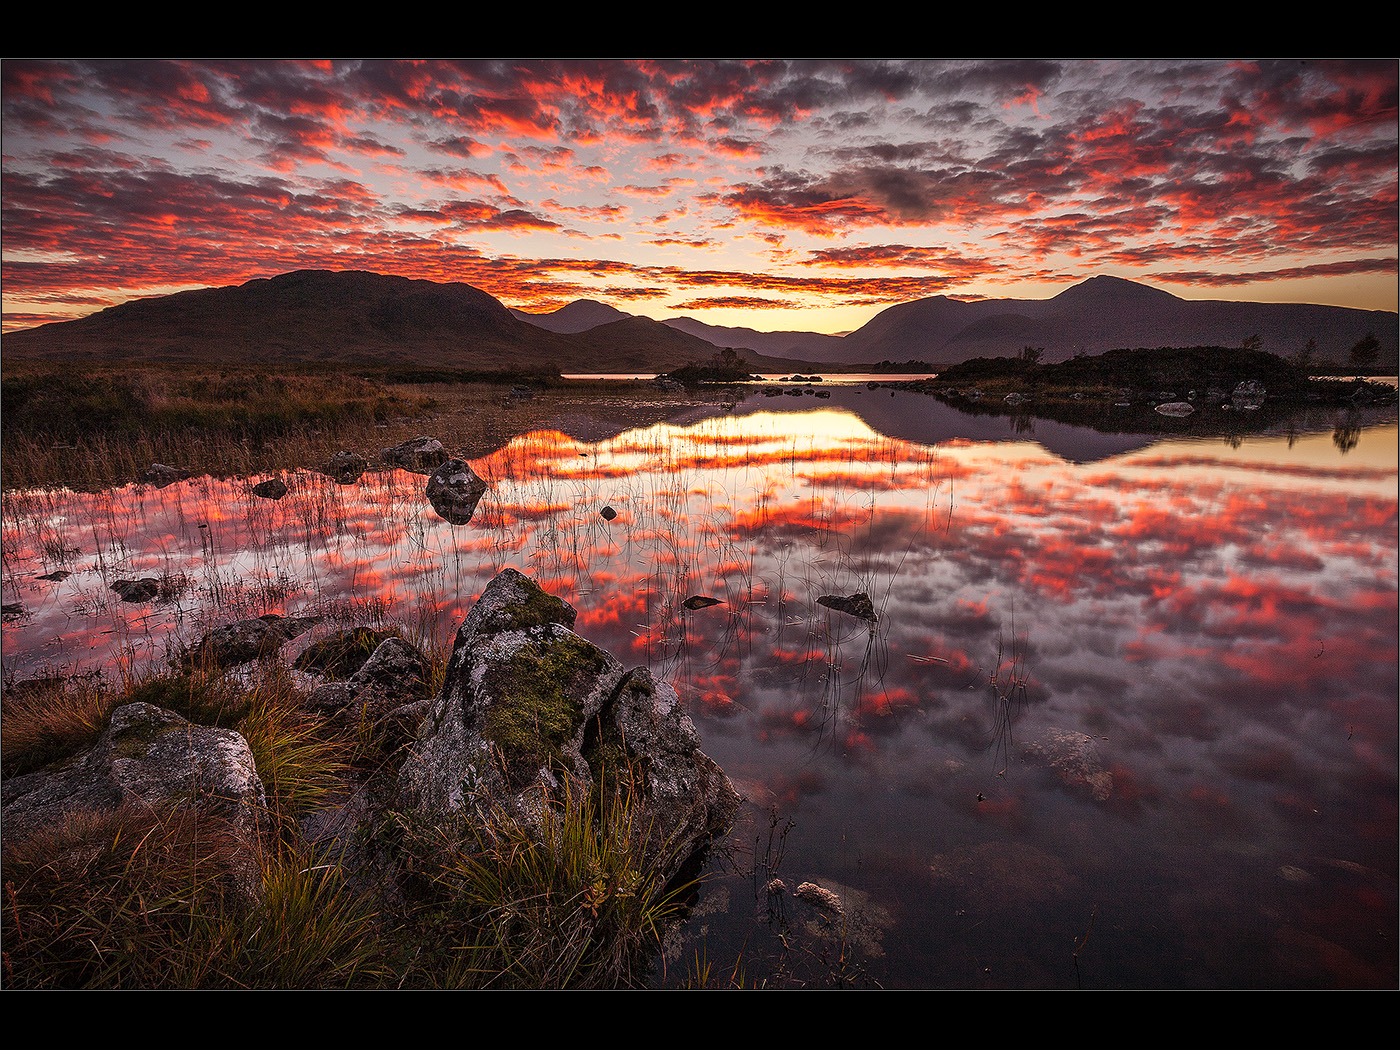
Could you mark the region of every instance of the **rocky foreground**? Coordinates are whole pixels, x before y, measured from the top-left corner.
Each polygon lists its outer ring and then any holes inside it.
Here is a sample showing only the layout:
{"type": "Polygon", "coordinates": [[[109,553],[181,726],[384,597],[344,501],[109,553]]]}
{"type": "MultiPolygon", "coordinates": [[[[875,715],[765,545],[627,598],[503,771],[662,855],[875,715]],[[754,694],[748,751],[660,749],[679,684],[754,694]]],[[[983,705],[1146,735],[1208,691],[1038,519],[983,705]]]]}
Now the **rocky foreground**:
{"type": "MultiPolygon", "coordinates": [[[[348,782],[333,803],[302,814],[302,832],[353,875],[373,857],[380,883],[391,845],[377,840],[385,827],[429,826],[467,845],[480,827],[504,818],[533,838],[548,836],[556,823],[546,818],[567,800],[626,801],[646,868],[672,878],[732,822],[740,800],[723,771],[699,749],[696,731],[672,688],[643,669],[631,669],[572,630],[576,614],[570,605],[511,568],[488,585],[459,629],[441,690],[424,696],[424,655],[398,636],[377,639],[373,652],[354,673],[309,689],[304,704],[324,717],[369,726],[407,741],[397,773],[374,786],[348,782]]],[[[256,897],[258,858],[269,834],[264,784],[247,741],[233,730],[198,725],[151,703],[133,703],[117,708],[96,746],[61,765],[4,780],[2,817],[7,841],[62,822],[68,814],[136,805],[153,808],[191,807],[234,830],[245,858],[241,890],[256,897]]],[[[271,657],[286,641],[310,629],[309,621],[268,617],[219,628],[182,656],[186,667],[202,660],[221,669],[271,657]]],[[[305,668],[326,667],[309,647],[297,662],[305,668]]]]}

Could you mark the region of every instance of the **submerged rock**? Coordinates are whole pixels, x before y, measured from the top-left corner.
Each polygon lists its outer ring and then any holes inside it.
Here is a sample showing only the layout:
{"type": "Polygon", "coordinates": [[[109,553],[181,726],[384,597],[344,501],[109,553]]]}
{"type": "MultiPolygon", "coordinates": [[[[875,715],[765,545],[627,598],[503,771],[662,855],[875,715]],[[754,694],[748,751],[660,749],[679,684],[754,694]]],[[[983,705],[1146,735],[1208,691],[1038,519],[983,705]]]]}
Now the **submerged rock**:
{"type": "Polygon", "coordinates": [[[449,459],[445,448],[440,440],[427,436],[421,436],[403,442],[399,445],[382,450],[381,457],[384,461],[416,473],[429,473],[449,459]]]}
{"type": "Polygon", "coordinates": [[[441,517],[454,525],[464,525],[469,523],[482,496],[488,489],[486,482],[477,475],[466,461],[461,459],[451,459],[440,465],[427,482],[425,494],[433,508],[441,517]]]}
{"type": "Polygon", "coordinates": [[[259,483],[252,487],[253,494],[262,498],[280,500],[288,494],[288,486],[280,479],[273,478],[259,483]]]}
{"type": "Polygon", "coordinates": [[[610,506],[604,506],[600,512],[600,516],[607,521],[611,521],[617,518],[617,513],[615,509],[610,506]]]}
{"type": "Polygon", "coordinates": [[[502,813],[541,840],[547,829],[546,811],[564,798],[630,798],[632,826],[642,835],[649,864],[669,877],[732,821],[739,797],[719,766],[699,750],[697,733],[673,689],[643,668],[628,671],[613,656],[571,631],[576,611],[520,573],[507,568],[486,588],[458,631],[440,694],[433,700],[398,782],[403,805],[428,819],[471,822],[502,813]]]}
{"type": "Polygon", "coordinates": [[[146,483],[158,488],[163,488],[181,480],[185,477],[185,473],[173,467],[159,463],[153,463],[144,474],[142,480],[146,483]]]}
{"type": "Polygon", "coordinates": [[[793,892],[793,896],[821,910],[837,916],[843,914],[843,907],[839,895],[831,890],[812,882],[802,882],[793,892]]]}
{"type": "Polygon", "coordinates": [[[688,598],[681,604],[688,610],[694,611],[718,605],[723,604],[722,600],[707,596],[701,595],[696,595],[688,598]]]}
{"type": "Polygon", "coordinates": [[[1024,744],[1022,750],[1025,758],[1048,765],[1064,785],[1074,790],[1088,795],[1097,801],[1106,801],[1111,795],[1113,787],[1113,775],[1104,765],[1096,739],[1085,734],[1064,729],[1048,728],[1038,737],[1024,744]]]}
{"type": "Polygon", "coordinates": [[[869,595],[863,592],[847,596],[825,595],[818,597],[817,601],[819,605],[863,619],[874,624],[879,620],[869,595]]]}
{"type": "Polygon", "coordinates": [[[1185,417],[1193,414],[1196,408],[1187,402],[1170,402],[1157,405],[1155,411],[1159,414],[1171,417],[1185,417]]]}

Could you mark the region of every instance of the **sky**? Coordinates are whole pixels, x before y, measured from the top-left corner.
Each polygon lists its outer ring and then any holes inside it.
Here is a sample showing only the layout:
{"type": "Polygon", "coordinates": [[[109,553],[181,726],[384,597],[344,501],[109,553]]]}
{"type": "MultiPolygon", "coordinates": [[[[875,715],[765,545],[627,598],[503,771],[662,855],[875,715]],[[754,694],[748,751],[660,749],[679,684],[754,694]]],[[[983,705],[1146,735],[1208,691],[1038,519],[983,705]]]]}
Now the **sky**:
{"type": "Polygon", "coordinates": [[[889,306],[926,296],[1047,298],[1097,273],[1129,278],[1189,299],[1295,301],[1395,311],[1397,300],[1397,60],[1295,61],[694,61],[500,60],[456,61],[3,61],[3,330],[82,316],[129,299],[242,282],[302,268],[359,269],[479,287],[510,306],[543,312],[584,297],[656,319],[679,316],[764,330],[850,332],[889,306]]]}

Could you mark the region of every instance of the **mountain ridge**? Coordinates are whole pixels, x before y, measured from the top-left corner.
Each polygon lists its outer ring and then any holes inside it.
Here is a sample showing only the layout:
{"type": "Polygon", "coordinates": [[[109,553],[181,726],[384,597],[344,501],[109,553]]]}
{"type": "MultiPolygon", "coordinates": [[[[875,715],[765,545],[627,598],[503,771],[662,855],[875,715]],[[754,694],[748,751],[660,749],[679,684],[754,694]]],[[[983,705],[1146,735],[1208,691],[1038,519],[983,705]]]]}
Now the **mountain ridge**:
{"type": "Polygon", "coordinates": [[[935,296],[890,306],[847,336],[715,326],[687,317],[656,321],[593,300],[578,300],[556,311],[538,314],[510,309],[488,293],[462,282],[443,283],[359,270],[298,270],[233,286],[199,289],[124,303],[72,321],[56,322],[4,335],[6,350],[19,356],[75,356],[101,360],[402,362],[408,356],[426,365],[482,369],[554,368],[572,372],[664,371],[707,360],[725,346],[743,352],[752,371],[812,370],[814,366],[919,360],[943,366],[978,357],[1012,356],[1025,346],[1040,348],[1047,363],[1124,347],[1237,346],[1257,338],[1265,350],[1291,357],[1315,340],[1314,361],[1344,363],[1350,347],[1370,333],[1380,342],[1379,367],[1394,369],[1398,358],[1396,313],[1306,304],[1189,300],[1122,278],[1099,274],[1046,299],[957,299],[935,296]]]}

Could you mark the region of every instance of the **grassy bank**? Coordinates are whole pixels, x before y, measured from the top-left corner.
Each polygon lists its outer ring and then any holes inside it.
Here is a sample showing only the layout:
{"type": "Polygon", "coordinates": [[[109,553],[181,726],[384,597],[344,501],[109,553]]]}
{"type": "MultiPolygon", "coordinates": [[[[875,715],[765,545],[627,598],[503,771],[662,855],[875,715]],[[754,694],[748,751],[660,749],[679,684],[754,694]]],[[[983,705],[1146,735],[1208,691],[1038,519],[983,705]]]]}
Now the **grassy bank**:
{"type": "Polygon", "coordinates": [[[91,747],[117,705],[137,701],[157,703],[200,723],[236,728],[249,742],[269,798],[257,860],[257,899],[233,889],[245,860],[227,827],[184,806],[159,812],[143,806],[73,813],[62,824],[4,844],[3,981],[10,988],[485,987],[620,987],[640,983],[679,902],[642,864],[624,805],[600,811],[588,800],[563,799],[550,847],[531,841],[507,820],[489,818],[463,836],[415,825],[387,811],[364,847],[375,863],[346,870],[301,835],[305,816],[356,791],[373,796],[386,792],[402,755],[401,742],[307,713],[288,676],[271,668],[247,686],[204,673],[150,679],[121,688],[59,680],[4,695],[4,764],[6,778],[62,762],[91,747]]]}
{"type": "Polygon", "coordinates": [[[565,410],[583,403],[602,418],[646,419],[619,398],[645,404],[668,399],[648,383],[565,381],[555,375],[395,367],[361,370],[315,366],[199,368],[175,364],[141,364],[82,373],[60,363],[6,362],[0,418],[0,473],[6,487],[59,486],[90,488],[137,480],[155,462],[193,473],[239,476],[300,468],[321,469],[333,454],[347,448],[374,460],[381,450],[425,433],[439,438],[455,454],[474,459],[494,451],[518,434],[547,425],[565,410]]]}

